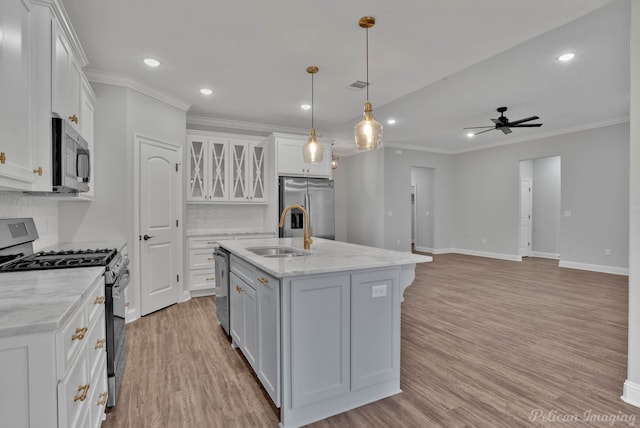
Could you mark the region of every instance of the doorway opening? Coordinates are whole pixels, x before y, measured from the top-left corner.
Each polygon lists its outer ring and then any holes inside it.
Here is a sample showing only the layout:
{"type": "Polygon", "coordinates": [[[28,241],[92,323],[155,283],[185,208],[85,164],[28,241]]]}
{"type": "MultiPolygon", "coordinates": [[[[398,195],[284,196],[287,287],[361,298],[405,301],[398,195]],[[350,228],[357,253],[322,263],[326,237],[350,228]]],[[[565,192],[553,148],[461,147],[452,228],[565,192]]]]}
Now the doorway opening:
{"type": "Polygon", "coordinates": [[[520,194],[519,253],[522,257],[539,257],[559,260],[560,254],[561,196],[561,156],[556,156],[550,157],[522,160],[519,165],[520,194]]]}
{"type": "Polygon", "coordinates": [[[416,251],[432,253],[435,247],[434,240],[434,217],[433,213],[435,212],[434,183],[435,169],[426,167],[411,167],[411,212],[412,246],[416,251]]]}

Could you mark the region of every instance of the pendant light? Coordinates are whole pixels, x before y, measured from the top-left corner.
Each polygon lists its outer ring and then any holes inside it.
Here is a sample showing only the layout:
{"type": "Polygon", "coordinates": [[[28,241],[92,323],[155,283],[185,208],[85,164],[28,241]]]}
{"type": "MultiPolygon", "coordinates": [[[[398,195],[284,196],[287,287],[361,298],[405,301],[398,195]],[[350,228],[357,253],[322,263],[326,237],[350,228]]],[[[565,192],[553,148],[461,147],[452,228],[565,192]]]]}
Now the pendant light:
{"type": "Polygon", "coordinates": [[[354,126],[354,134],[357,148],[361,150],[369,150],[378,149],[382,144],[382,136],[383,128],[381,124],[375,120],[372,114],[372,105],[369,100],[369,75],[368,70],[369,66],[368,55],[368,29],[375,25],[375,18],[369,16],[365,16],[359,19],[359,26],[366,29],[366,68],[367,72],[366,81],[366,85],[367,99],[364,106],[364,119],[354,126]]]}
{"type": "Polygon", "coordinates": [[[316,66],[309,66],[306,70],[311,76],[311,95],[311,126],[309,140],[303,147],[303,154],[304,162],[312,164],[322,162],[323,156],[323,148],[321,144],[316,141],[316,133],[314,127],[314,114],[313,110],[314,106],[314,92],[313,77],[320,69],[316,66]]]}
{"type": "Polygon", "coordinates": [[[338,165],[339,158],[336,156],[332,154],[331,167],[333,170],[337,169],[338,165]]]}

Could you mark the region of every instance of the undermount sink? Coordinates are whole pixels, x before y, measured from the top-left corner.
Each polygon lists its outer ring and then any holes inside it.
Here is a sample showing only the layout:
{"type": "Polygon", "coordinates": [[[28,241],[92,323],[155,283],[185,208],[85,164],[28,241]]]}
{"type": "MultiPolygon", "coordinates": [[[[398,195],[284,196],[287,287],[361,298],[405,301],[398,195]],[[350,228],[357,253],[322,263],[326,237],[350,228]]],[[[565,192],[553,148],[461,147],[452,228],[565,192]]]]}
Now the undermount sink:
{"type": "Polygon", "coordinates": [[[310,253],[305,251],[290,247],[280,246],[267,246],[265,247],[255,247],[247,248],[247,250],[257,255],[270,258],[282,258],[303,256],[310,255],[310,253]]]}

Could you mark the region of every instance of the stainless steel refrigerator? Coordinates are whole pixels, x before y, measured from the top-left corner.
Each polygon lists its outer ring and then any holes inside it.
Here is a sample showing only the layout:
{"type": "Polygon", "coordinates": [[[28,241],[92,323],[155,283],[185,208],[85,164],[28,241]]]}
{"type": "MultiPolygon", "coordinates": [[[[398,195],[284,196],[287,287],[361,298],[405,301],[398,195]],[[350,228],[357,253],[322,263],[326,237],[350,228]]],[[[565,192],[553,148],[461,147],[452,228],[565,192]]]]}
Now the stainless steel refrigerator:
{"type": "MultiPolygon", "coordinates": [[[[310,230],[312,237],[335,239],[335,218],[334,185],[333,180],[317,178],[287,177],[279,177],[279,207],[278,220],[284,208],[292,204],[298,204],[304,207],[308,211],[310,230]]],[[[286,215],[284,227],[280,229],[280,237],[303,237],[303,211],[296,209],[292,209],[286,215]]]]}

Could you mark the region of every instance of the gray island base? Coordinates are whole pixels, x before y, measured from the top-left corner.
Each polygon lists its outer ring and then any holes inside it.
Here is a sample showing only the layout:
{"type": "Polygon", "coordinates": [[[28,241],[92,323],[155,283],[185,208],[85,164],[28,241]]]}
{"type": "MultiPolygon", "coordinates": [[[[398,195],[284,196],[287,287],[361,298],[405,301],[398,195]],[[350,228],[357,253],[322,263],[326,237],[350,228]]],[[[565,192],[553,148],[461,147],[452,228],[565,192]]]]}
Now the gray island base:
{"type": "Polygon", "coordinates": [[[220,241],[220,246],[231,252],[230,297],[232,346],[239,347],[276,406],[280,408],[281,426],[286,428],[304,425],[400,393],[400,317],[403,292],[415,279],[415,264],[432,261],[430,257],[315,238],[310,250],[303,250],[302,238],[220,241]],[[278,248],[290,254],[275,256],[270,248],[278,248]]]}

